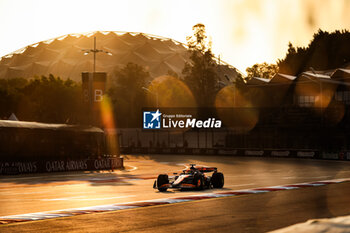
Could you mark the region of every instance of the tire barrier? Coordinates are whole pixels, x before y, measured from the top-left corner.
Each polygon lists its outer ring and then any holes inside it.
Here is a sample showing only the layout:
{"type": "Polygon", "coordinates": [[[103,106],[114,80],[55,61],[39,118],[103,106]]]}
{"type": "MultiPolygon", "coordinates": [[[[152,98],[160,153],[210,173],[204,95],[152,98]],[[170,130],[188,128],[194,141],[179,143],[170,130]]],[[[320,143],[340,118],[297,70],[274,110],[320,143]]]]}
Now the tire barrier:
{"type": "Polygon", "coordinates": [[[45,173],[56,172],[79,171],[107,170],[111,170],[119,168],[123,168],[123,157],[116,157],[114,158],[90,159],[66,160],[58,160],[38,161],[16,162],[0,162],[0,175],[13,175],[29,173],[45,173]]]}

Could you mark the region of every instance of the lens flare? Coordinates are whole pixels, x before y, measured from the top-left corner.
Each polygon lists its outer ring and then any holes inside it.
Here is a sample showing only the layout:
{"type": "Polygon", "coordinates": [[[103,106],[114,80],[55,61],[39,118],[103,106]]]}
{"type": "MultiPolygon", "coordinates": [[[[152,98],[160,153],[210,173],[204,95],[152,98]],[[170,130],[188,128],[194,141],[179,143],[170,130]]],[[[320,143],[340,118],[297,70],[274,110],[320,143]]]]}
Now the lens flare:
{"type": "Polygon", "coordinates": [[[254,128],[258,121],[259,115],[258,111],[251,103],[246,96],[244,96],[241,90],[232,84],[231,86],[227,86],[221,89],[217,95],[215,100],[215,104],[216,110],[218,115],[225,125],[235,130],[250,130],[254,128]]]}
{"type": "Polygon", "coordinates": [[[148,99],[151,104],[155,107],[166,108],[195,108],[197,105],[194,97],[191,91],[184,82],[174,77],[170,76],[161,76],[154,79],[150,84],[148,88],[149,92],[148,99]]]}
{"type": "MultiPolygon", "coordinates": [[[[195,118],[198,116],[198,113],[196,101],[191,91],[187,85],[182,81],[177,78],[168,75],[155,78],[150,84],[147,89],[148,90],[147,97],[149,105],[155,108],[161,108],[163,114],[188,114],[195,118]]],[[[186,131],[189,129],[184,128],[176,130],[173,130],[169,133],[173,135],[180,134],[184,131],[186,131]]],[[[181,118],[177,118],[178,120],[181,118]]]]}
{"type": "Polygon", "coordinates": [[[295,87],[295,98],[299,106],[304,107],[310,107],[314,108],[317,113],[321,114],[330,104],[333,98],[335,91],[337,88],[336,84],[329,83],[325,83],[321,81],[301,76],[298,80],[295,87]]]}
{"type": "Polygon", "coordinates": [[[107,154],[112,155],[118,155],[119,153],[118,139],[114,117],[113,110],[110,98],[106,95],[104,95],[100,107],[101,105],[101,112],[100,110],[101,116],[102,124],[105,130],[106,136],[107,154]]]}
{"type": "Polygon", "coordinates": [[[288,95],[290,89],[291,89],[293,81],[298,77],[289,75],[284,74],[278,73],[270,80],[269,84],[268,93],[273,93],[273,95],[268,95],[270,96],[270,100],[269,100],[271,107],[284,105],[283,104],[283,103],[288,95]]]}
{"type": "Polygon", "coordinates": [[[329,106],[325,111],[323,115],[324,123],[326,123],[333,126],[339,124],[337,123],[341,122],[345,115],[345,111],[346,111],[344,103],[337,101],[332,101],[329,106]]]}

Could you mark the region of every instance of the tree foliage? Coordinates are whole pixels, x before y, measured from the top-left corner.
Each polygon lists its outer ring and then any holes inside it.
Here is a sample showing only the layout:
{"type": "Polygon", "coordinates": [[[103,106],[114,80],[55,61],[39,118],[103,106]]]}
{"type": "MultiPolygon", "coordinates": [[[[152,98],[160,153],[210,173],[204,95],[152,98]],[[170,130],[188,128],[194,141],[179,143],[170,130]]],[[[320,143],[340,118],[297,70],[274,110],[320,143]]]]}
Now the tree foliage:
{"type": "Polygon", "coordinates": [[[140,124],[139,116],[141,116],[142,107],[144,107],[146,99],[145,96],[145,91],[142,87],[146,87],[146,81],[150,79],[150,75],[143,67],[133,63],[129,63],[121,69],[116,71],[116,79],[112,82],[107,94],[111,97],[114,108],[116,118],[118,126],[129,127],[135,127],[140,124]]]}
{"type": "Polygon", "coordinates": [[[324,31],[320,30],[314,34],[313,38],[307,47],[294,47],[292,43],[289,43],[287,53],[284,59],[278,61],[277,64],[279,68],[279,72],[287,74],[295,75],[299,75],[300,73],[310,69],[311,66],[316,70],[324,70],[337,68],[342,66],[350,62],[350,32],[346,30],[340,31],[336,31],[331,33],[324,31]]]}
{"type": "Polygon", "coordinates": [[[4,79],[0,81],[0,112],[1,118],[6,119],[11,113],[15,113],[20,120],[45,122],[52,123],[80,123],[84,114],[83,110],[81,90],[81,86],[69,79],[63,80],[50,74],[48,77],[44,76],[28,80],[22,78],[8,79],[4,79]]]}
{"type": "Polygon", "coordinates": [[[212,53],[211,48],[211,43],[206,34],[205,27],[203,24],[197,24],[193,26],[193,35],[186,38],[190,52],[190,58],[191,62],[187,62],[182,72],[184,79],[185,83],[188,85],[195,97],[199,107],[209,107],[213,105],[215,96],[218,90],[217,85],[218,81],[217,68],[217,64],[212,53]]]}
{"type": "Polygon", "coordinates": [[[12,113],[16,113],[19,105],[20,101],[24,98],[22,90],[28,83],[29,82],[25,79],[21,78],[18,78],[14,79],[0,79],[0,117],[3,119],[7,119],[10,115],[12,113]]]}
{"type": "MultiPolygon", "coordinates": [[[[82,90],[81,84],[75,82],[69,79],[63,80],[50,74],[49,76],[43,76],[27,80],[22,78],[8,79],[0,79],[0,119],[7,119],[13,112],[17,116],[19,120],[28,121],[34,121],[52,123],[89,124],[88,107],[83,101],[82,90]]],[[[140,125],[141,108],[145,106],[145,92],[142,87],[146,87],[146,81],[150,79],[149,73],[142,67],[132,63],[130,63],[121,69],[116,71],[116,80],[111,83],[107,93],[112,101],[113,106],[118,126],[127,127],[135,127],[140,125]]]]}
{"type": "Polygon", "coordinates": [[[259,77],[267,79],[271,79],[278,71],[278,66],[275,64],[269,64],[265,62],[260,64],[255,64],[251,67],[248,67],[246,70],[248,79],[255,77],[259,77]]]}

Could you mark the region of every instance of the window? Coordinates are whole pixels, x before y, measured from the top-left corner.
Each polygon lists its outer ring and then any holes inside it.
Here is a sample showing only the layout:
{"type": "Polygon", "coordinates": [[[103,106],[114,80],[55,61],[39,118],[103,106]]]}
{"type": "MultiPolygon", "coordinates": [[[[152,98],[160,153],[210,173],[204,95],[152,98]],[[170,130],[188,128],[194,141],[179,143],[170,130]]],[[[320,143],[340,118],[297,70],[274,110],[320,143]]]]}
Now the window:
{"type": "Polygon", "coordinates": [[[344,102],[345,104],[350,105],[350,91],[340,91],[336,92],[335,96],[335,100],[344,102]]]}
{"type": "Polygon", "coordinates": [[[314,106],[316,98],[314,97],[316,96],[297,96],[297,104],[301,107],[310,107],[314,106]]]}

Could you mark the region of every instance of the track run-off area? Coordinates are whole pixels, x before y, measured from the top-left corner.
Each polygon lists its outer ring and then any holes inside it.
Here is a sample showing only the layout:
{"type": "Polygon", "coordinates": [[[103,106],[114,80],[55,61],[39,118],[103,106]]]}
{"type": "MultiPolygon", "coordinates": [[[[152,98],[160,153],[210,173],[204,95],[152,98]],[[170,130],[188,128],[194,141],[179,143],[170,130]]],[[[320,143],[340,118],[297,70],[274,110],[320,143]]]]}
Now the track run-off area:
{"type": "Polygon", "coordinates": [[[0,181],[0,232],[24,231],[49,232],[170,232],[191,232],[195,229],[206,232],[266,232],[311,219],[350,215],[350,163],[345,161],[336,161],[282,158],[233,157],[230,156],[156,155],[133,156],[124,155],[126,170],[116,170],[112,172],[88,172],[37,174],[32,174],[17,176],[1,176],[0,181]],[[225,184],[223,189],[212,189],[201,191],[185,191],[171,190],[163,193],[153,189],[153,183],[158,174],[179,172],[191,163],[216,167],[225,175],[225,184]]]}

